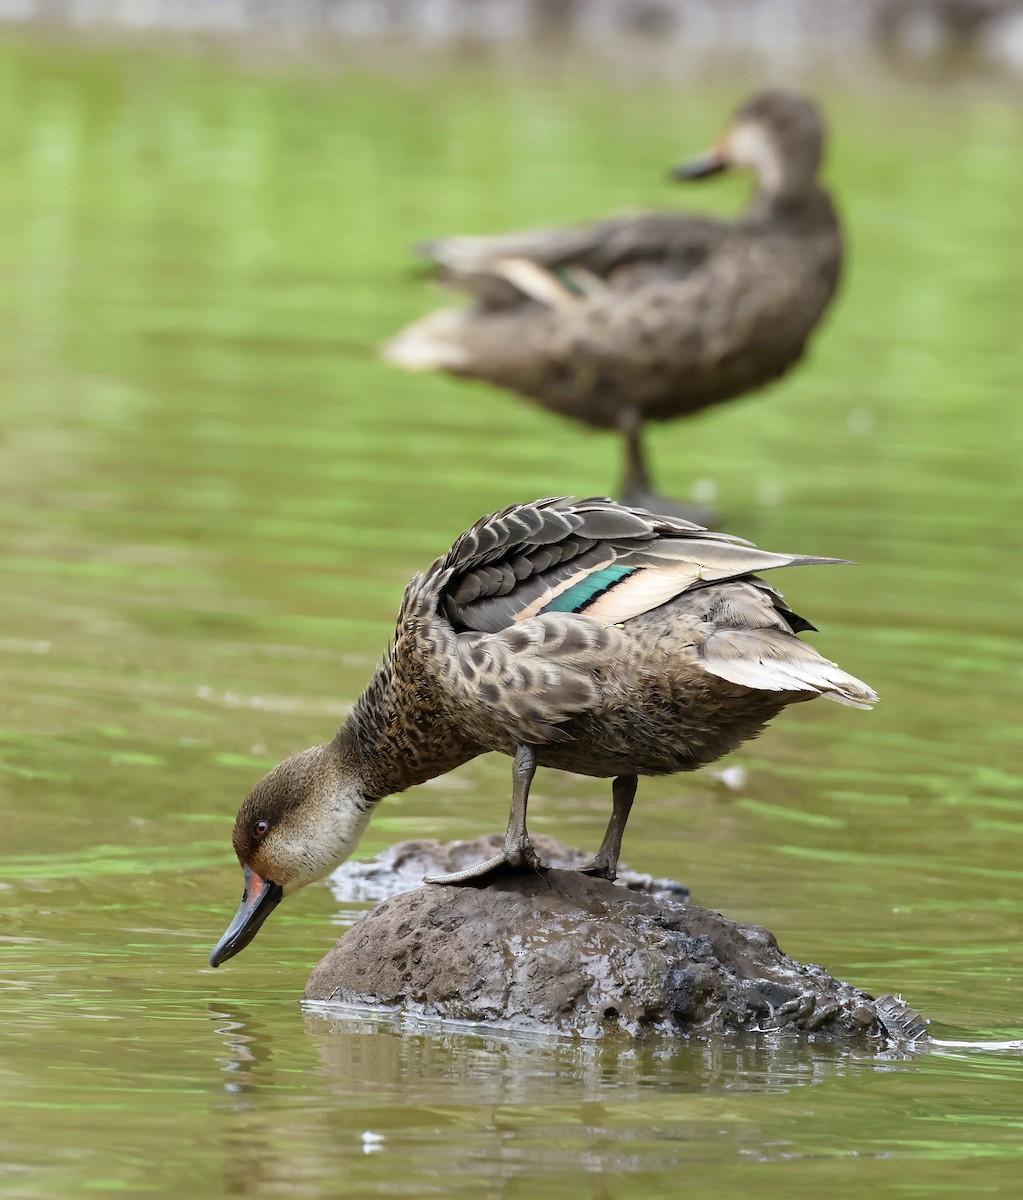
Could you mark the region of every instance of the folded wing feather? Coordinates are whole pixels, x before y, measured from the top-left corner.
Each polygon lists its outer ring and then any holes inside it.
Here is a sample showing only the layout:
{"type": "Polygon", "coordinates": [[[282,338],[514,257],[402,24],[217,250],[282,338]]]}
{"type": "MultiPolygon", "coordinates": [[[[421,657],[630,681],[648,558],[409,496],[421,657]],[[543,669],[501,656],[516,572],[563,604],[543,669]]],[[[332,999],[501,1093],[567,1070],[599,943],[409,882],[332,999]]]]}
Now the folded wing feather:
{"type": "Polygon", "coordinates": [[[541,528],[510,547],[498,545],[490,528],[478,531],[481,544],[447,596],[447,610],[457,626],[491,633],[532,618],[554,605],[561,611],[577,611],[609,625],[621,623],[656,608],[698,584],[743,577],[772,568],[801,564],[838,562],[842,560],[766,552],[748,544],[694,527],[691,535],[684,525],[666,525],[661,535],[655,518],[630,510],[605,505],[583,513],[581,521],[561,527],[546,519],[541,528]],[[607,586],[594,589],[587,581],[614,566],[623,568],[607,586]]]}
{"type": "Polygon", "coordinates": [[[706,671],[746,687],[775,691],[808,691],[857,707],[869,707],[877,697],[868,686],[831,663],[794,635],[796,630],[813,627],[789,611],[774,590],[754,577],[758,572],[781,566],[842,562],[846,560],[771,553],[738,539],[599,499],[581,501],[557,498],[514,507],[483,519],[464,534],[437,567],[445,577],[438,596],[462,643],[463,671],[470,676],[487,664],[486,679],[521,697],[523,728],[530,726],[535,736],[589,703],[589,687],[582,681],[591,654],[603,652],[598,631],[628,623],[695,588],[733,579],[740,586],[718,595],[701,654],[706,671]],[[564,657],[566,630],[583,652],[564,657]],[[593,637],[575,631],[592,629],[593,637]]]}

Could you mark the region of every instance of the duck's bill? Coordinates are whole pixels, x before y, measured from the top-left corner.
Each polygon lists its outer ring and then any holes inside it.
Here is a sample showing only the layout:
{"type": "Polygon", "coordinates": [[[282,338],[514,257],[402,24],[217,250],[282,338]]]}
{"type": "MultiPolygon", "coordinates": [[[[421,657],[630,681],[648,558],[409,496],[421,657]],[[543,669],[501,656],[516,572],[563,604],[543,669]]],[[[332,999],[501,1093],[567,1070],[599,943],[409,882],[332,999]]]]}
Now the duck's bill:
{"type": "Polygon", "coordinates": [[[729,160],[724,154],[717,150],[711,150],[705,153],[695,157],[673,167],[669,173],[669,178],[678,181],[698,180],[718,174],[726,170],[730,164],[729,160]]]}
{"type": "Polygon", "coordinates": [[[211,953],[209,959],[210,966],[215,967],[235,956],[251,942],[267,917],[283,897],[283,890],[280,885],[263,879],[246,866],[243,870],[245,888],[240,906],[228,928],[211,953]]]}

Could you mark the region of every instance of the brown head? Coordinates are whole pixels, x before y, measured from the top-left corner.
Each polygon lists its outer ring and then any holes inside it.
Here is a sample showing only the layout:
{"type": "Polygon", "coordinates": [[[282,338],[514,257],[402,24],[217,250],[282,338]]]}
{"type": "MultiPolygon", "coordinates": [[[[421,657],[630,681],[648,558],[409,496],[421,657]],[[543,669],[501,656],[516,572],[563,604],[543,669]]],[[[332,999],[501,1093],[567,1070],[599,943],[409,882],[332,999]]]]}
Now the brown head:
{"type": "Polygon", "coordinates": [[[770,194],[791,194],[812,186],[823,159],[826,127],[817,104],[807,96],[786,89],[774,88],[756,94],[744,103],[734,116],[727,130],[707,152],[673,169],[671,177],[678,180],[702,179],[733,167],[748,170],[757,177],[761,190],[770,194]]]}
{"type": "Polygon", "coordinates": [[[233,920],[209,957],[210,965],[216,967],[246,947],[281,898],[325,876],[353,853],[369,820],[372,805],[364,798],[360,779],[345,756],[339,737],[333,742],[304,751],[283,761],[254,788],[239,809],[231,838],[243,871],[244,883],[243,899],[233,920]]]}

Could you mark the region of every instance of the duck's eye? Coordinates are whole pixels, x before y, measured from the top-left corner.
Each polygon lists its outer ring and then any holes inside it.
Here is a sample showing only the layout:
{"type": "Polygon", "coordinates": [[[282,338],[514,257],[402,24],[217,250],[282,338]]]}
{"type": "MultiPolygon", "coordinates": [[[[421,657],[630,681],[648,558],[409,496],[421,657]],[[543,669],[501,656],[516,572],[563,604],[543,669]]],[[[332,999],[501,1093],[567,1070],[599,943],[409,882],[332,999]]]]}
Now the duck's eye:
{"type": "Polygon", "coordinates": [[[269,824],[266,820],[260,820],[255,823],[253,830],[254,836],[258,839],[262,838],[268,832],[269,824]]]}

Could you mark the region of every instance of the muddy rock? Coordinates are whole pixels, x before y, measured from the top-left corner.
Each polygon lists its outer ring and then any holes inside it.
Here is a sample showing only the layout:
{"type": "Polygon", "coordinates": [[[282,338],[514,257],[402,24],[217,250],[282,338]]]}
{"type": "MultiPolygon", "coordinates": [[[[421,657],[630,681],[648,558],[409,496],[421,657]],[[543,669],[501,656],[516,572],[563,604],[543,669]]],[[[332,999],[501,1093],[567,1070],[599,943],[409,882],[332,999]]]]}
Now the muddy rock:
{"type": "MultiPolygon", "coordinates": [[[[742,924],[658,890],[635,890],[559,868],[539,873],[499,875],[482,886],[426,885],[390,897],[359,921],[318,964],[305,988],[307,999],[389,1007],[423,1016],[495,1024],[504,1028],[555,1031],[593,1037],[614,1033],[641,1036],[648,1033],[707,1036],[752,1030],[886,1038],[872,996],[831,977],[819,966],[799,964],[783,953],[773,935],[761,927],[742,924]]],[[[443,856],[445,870],[461,863],[443,856]]]]}

